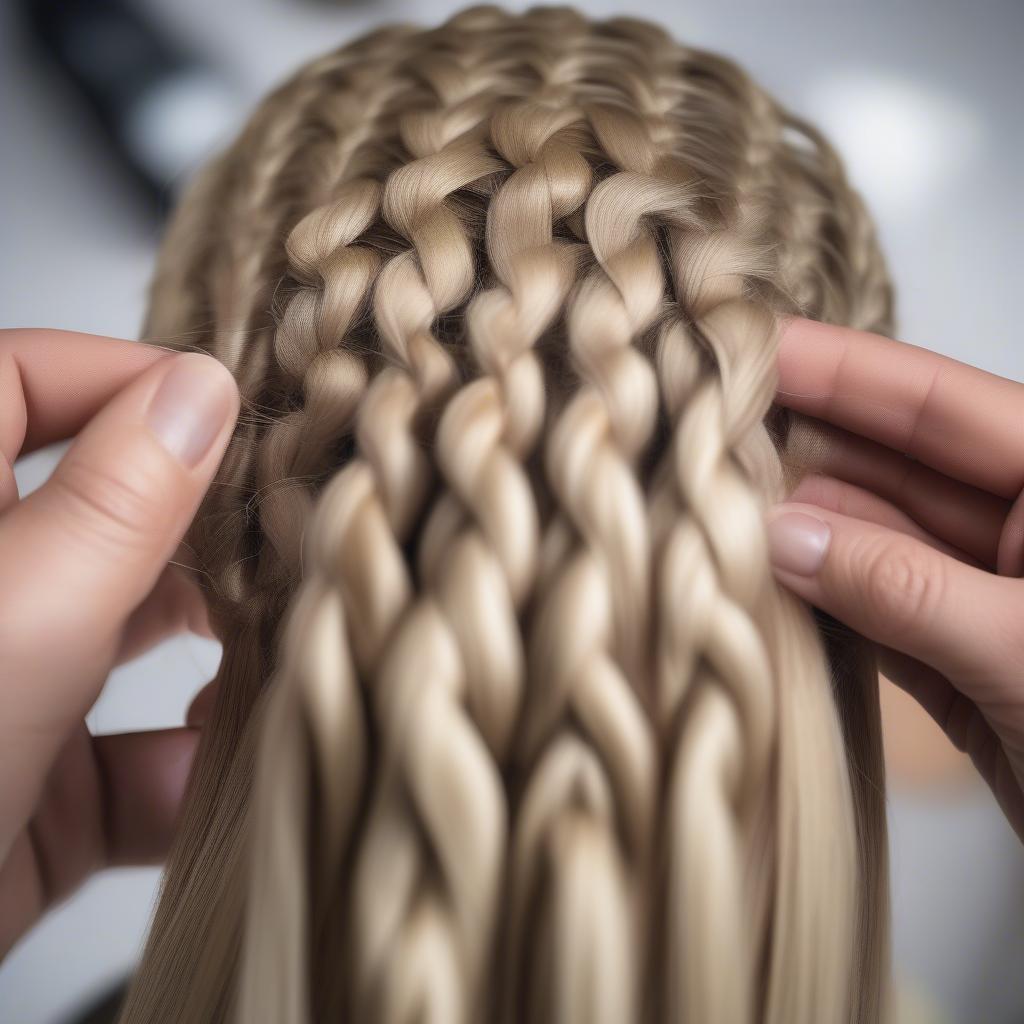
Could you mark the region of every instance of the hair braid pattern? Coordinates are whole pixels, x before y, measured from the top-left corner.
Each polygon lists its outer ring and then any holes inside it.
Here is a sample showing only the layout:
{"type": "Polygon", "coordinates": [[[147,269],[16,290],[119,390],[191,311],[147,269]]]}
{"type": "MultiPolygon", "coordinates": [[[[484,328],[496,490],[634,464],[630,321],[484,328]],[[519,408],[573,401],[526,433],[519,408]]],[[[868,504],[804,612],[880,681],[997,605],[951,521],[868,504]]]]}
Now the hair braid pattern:
{"type": "Polygon", "coordinates": [[[478,6],[431,30],[384,29],[312,64],[269,99],[234,146],[201,177],[171,229],[154,286],[150,334],[208,350],[234,368],[246,401],[238,435],[189,537],[226,645],[217,698],[153,932],[122,1020],[287,1024],[344,1019],[391,1024],[472,1024],[483,1020],[612,1024],[646,1021],[800,1024],[877,1018],[884,1003],[884,828],[867,791],[878,791],[877,712],[856,687],[832,692],[829,653],[808,612],[771,582],[762,511],[781,494],[785,433],[769,433],[777,314],[792,312],[883,326],[890,316],[888,285],[870,224],[831,150],[726,60],[678,45],[657,27],[625,18],[596,23],[564,7],[511,13],[478,6]]]}

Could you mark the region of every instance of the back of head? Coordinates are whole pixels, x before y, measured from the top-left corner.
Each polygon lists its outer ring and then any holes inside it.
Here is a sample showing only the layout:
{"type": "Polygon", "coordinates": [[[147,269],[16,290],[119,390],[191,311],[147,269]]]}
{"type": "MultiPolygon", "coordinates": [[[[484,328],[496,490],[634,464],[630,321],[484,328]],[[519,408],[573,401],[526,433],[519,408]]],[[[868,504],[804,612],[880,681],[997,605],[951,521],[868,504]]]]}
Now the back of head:
{"type": "Polygon", "coordinates": [[[888,332],[891,295],[869,221],[829,146],[726,60],[679,44],[650,23],[589,20],[569,9],[534,9],[520,15],[480,6],[431,31],[385,28],[309,65],[265,101],[236,142],[198,180],[170,228],[154,286],[147,337],[213,353],[236,373],[245,406],[236,435],[189,537],[224,649],[218,688],[150,939],[123,1020],[436,1022],[825,1021],[877,1019],[883,1013],[887,965],[885,841],[876,680],[860,641],[833,626],[826,631],[770,578],[762,511],[783,495],[788,419],[772,407],[777,317],[789,313],[888,332]]]}

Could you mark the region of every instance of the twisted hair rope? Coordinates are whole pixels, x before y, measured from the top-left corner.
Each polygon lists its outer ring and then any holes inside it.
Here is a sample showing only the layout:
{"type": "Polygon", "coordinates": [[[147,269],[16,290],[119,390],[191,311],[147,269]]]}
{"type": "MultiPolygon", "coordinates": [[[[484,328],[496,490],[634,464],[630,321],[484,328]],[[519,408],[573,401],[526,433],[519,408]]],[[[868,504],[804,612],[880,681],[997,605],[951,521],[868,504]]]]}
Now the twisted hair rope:
{"type": "MultiPolygon", "coordinates": [[[[312,575],[289,618],[291,633],[284,643],[285,658],[264,727],[254,833],[255,860],[250,880],[249,924],[245,932],[238,1012],[240,1021],[303,1019],[309,1008],[307,960],[311,938],[319,934],[324,921],[308,914],[307,907],[326,907],[333,889],[332,876],[340,867],[362,770],[363,720],[349,647],[345,599],[353,584],[362,582],[359,621],[363,637],[379,641],[407,597],[404,568],[394,544],[376,544],[379,559],[395,564],[397,572],[345,577],[339,573],[346,560],[336,547],[355,533],[358,544],[381,518],[367,492],[365,467],[353,464],[336,478],[320,501],[319,519],[312,532],[312,575]],[[276,943],[260,925],[269,916],[287,930],[297,951],[285,964],[274,958],[276,943]],[[310,850],[308,813],[316,813],[318,845],[310,850]],[[319,798],[312,808],[297,795],[311,789],[319,798]],[[307,885],[304,863],[310,865],[314,876],[307,885]],[[312,744],[311,761],[302,753],[312,744]]],[[[307,284],[290,301],[277,334],[276,353],[282,369],[306,396],[303,407],[273,426],[262,454],[271,466],[294,468],[320,453],[347,428],[366,386],[363,361],[337,345],[360,310],[377,261],[352,243],[377,216],[381,189],[375,181],[353,181],[329,207],[316,209],[294,228],[287,244],[294,276],[307,284]]],[[[264,516],[264,528],[281,564],[300,556],[287,547],[301,527],[308,500],[295,499],[300,504],[290,512],[275,501],[264,516]]]]}
{"type": "MultiPolygon", "coordinates": [[[[353,101],[333,105],[330,137],[343,143],[320,171],[336,179],[359,144],[373,136],[389,90],[379,86],[391,79],[404,51],[401,29],[382,32],[363,41],[354,51],[326,55],[305,68],[271,98],[263,120],[255,121],[237,145],[245,148],[246,179],[240,182],[227,215],[234,221],[235,229],[227,238],[228,246],[223,263],[212,268],[218,328],[215,344],[223,360],[240,378],[243,393],[248,395],[248,382],[258,385],[263,376],[263,366],[253,367],[249,335],[254,314],[269,309],[267,289],[276,279],[277,267],[267,267],[267,239],[282,229],[281,216],[269,217],[270,198],[288,177],[289,166],[309,141],[305,131],[324,96],[335,92],[339,75],[353,91],[353,101]]],[[[313,178],[314,189],[321,187],[322,178],[313,178]]]]}
{"type": "MultiPolygon", "coordinates": [[[[277,355],[283,371],[304,390],[304,407],[280,422],[264,449],[267,477],[279,479],[343,431],[361,394],[365,373],[353,354],[335,347],[357,314],[377,266],[372,254],[350,243],[379,216],[381,187],[373,180],[348,182],[330,204],[311,213],[293,232],[288,244],[294,277],[305,284],[289,303],[278,334],[277,355]]],[[[364,449],[371,453],[370,468],[357,460],[342,473],[323,500],[332,513],[335,553],[329,562],[348,568],[335,591],[322,588],[318,614],[298,605],[294,614],[300,622],[308,614],[312,623],[339,616],[345,604],[354,605],[355,655],[364,668],[371,666],[410,591],[392,529],[401,532],[415,515],[415,496],[407,501],[402,523],[392,503],[385,516],[386,498],[378,498],[373,480],[387,481],[379,465],[372,469],[375,435],[371,412],[387,404],[387,386],[398,391],[411,420],[415,416],[416,390],[427,395],[450,366],[444,357],[413,366],[402,344],[392,345],[393,372],[377,378],[377,395],[366,397],[360,431],[364,449]],[[357,555],[367,541],[375,557],[372,565],[357,555]],[[409,389],[403,366],[420,381],[409,389]],[[390,558],[394,572],[381,571],[390,558]]],[[[296,692],[267,724],[268,757],[283,756],[311,730],[319,762],[315,791],[324,801],[317,814],[325,823],[326,838],[318,854],[320,885],[314,877],[312,890],[331,893],[326,881],[338,866],[352,812],[350,801],[341,798],[332,776],[338,769],[336,747],[359,750],[360,718],[348,697],[333,696],[331,688],[347,691],[346,677],[314,676],[312,682],[300,673],[292,687],[296,692]],[[334,715],[320,713],[333,699],[340,710],[334,715]]],[[[272,978],[275,972],[260,952],[267,944],[260,931],[260,900],[255,898],[242,993],[256,995],[240,1005],[240,1020],[266,1013],[273,1019],[275,1001],[261,998],[265,993],[257,978],[272,978]]],[[[266,533],[276,546],[279,564],[295,560],[294,539],[306,506],[302,492],[292,492],[291,508],[278,499],[267,511],[266,533]]],[[[257,863],[253,884],[258,889],[267,884],[298,930],[302,927],[302,893],[293,894],[269,864],[262,877],[257,863]]],[[[279,827],[275,812],[295,804],[295,778],[268,781],[261,790],[277,805],[262,816],[266,831],[279,827]]],[[[281,983],[282,999],[292,994],[306,1006],[302,973],[281,983]]],[[[283,851],[295,859],[289,870],[296,878],[296,851],[283,851]]],[[[278,685],[288,695],[287,682],[278,685]]]]}
{"type": "MultiPolygon", "coordinates": [[[[491,120],[493,146],[516,168],[492,199],[487,224],[488,251],[500,285],[474,298],[466,314],[470,343],[483,374],[454,396],[444,414],[437,438],[438,460],[451,489],[450,501],[439,503],[420,552],[426,580],[433,585],[461,650],[466,672],[468,708],[499,767],[503,765],[518,716],[524,677],[524,658],[517,614],[532,593],[537,561],[537,510],[524,465],[543,422],[544,386],[532,345],[563,307],[574,278],[576,247],[552,240],[553,224],[579,208],[590,189],[590,165],[559,138],[562,131],[582,119],[581,112],[534,102],[507,107],[491,120]],[[466,511],[456,519],[451,518],[452,500],[466,511]]],[[[489,960],[494,938],[489,932],[479,937],[483,957],[489,960]]],[[[502,880],[504,857],[495,862],[496,884],[502,880]]]]}
{"type": "Polygon", "coordinates": [[[527,758],[539,758],[526,785],[514,851],[511,985],[528,983],[519,974],[532,969],[527,937],[537,927],[548,930],[553,942],[548,1014],[563,1013],[567,1020],[630,1020],[638,1009],[640,963],[643,958],[641,878],[649,850],[655,792],[655,750],[644,709],[646,668],[642,650],[646,633],[649,544],[644,504],[633,466],[654,430],[655,389],[650,367],[631,345],[658,316],[664,297],[664,279],[654,239],[641,221],[651,210],[677,202],[683,209],[692,198],[686,189],[650,178],[657,156],[642,123],[615,108],[595,106],[586,110],[596,138],[625,169],[595,187],[586,205],[585,232],[600,265],[582,282],[571,302],[568,317],[569,344],[584,385],[555,423],[548,452],[548,476],[563,512],[583,543],[547,582],[550,597],[538,614],[531,643],[531,666],[540,685],[528,703],[524,741],[527,758]],[[571,714],[601,755],[599,760],[564,729],[571,714]],[[536,902],[546,875],[554,899],[547,911],[536,902]],[[577,880],[585,876],[593,882],[590,900],[578,899],[577,880]],[[567,943],[568,913],[575,933],[588,939],[567,943]],[[586,979],[601,978],[599,985],[588,989],[586,979]],[[574,766],[580,782],[570,784],[574,766]]]}
{"type": "Polygon", "coordinates": [[[475,719],[499,764],[504,760],[519,710],[524,663],[517,614],[530,596],[536,572],[538,532],[536,502],[524,466],[544,420],[544,383],[532,345],[563,307],[575,275],[577,247],[552,241],[552,225],[582,205],[590,186],[590,165],[559,138],[561,131],[581,119],[580,111],[522,102],[497,113],[490,124],[493,146],[516,168],[492,198],[487,221],[488,251],[501,285],[478,294],[465,313],[470,344],[483,375],[467,384],[448,404],[437,435],[437,459],[450,488],[428,523],[419,555],[425,581],[435,581],[467,662],[468,702],[475,719]]]}
{"type": "MultiPolygon", "coordinates": [[[[744,466],[756,464],[767,448],[760,424],[771,400],[774,327],[769,313],[744,300],[743,268],[755,272],[758,265],[738,228],[728,226],[709,235],[679,235],[676,240],[679,291],[714,359],[710,372],[699,373],[669,347],[686,341],[678,329],[663,335],[662,373],[681,375],[665,388],[670,414],[675,416],[674,473],[685,513],[666,542],[665,577],[694,581],[688,596],[710,599],[720,579],[718,599],[733,618],[734,643],[728,664],[716,659],[711,634],[715,619],[697,619],[709,633],[686,638],[705,642],[704,654],[716,673],[698,672],[698,677],[711,682],[695,689],[680,731],[670,793],[673,946],[688,968],[685,982],[670,983],[670,1002],[679,1018],[748,1019],[755,1005],[757,928],[752,941],[746,906],[752,906],[756,922],[762,902],[744,875],[751,842],[760,817],[752,795],[760,784],[763,800],[770,798],[763,785],[774,728],[774,670],[760,636],[767,625],[761,603],[768,577],[760,510],[744,466]],[[707,790],[697,793],[689,783],[695,772],[720,779],[719,828],[701,833],[694,828],[711,814],[707,790]],[[713,965],[726,949],[744,951],[747,959],[727,976],[713,965]],[[707,561],[715,568],[702,579],[694,570],[694,561],[707,561]],[[732,877],[711,870],[710,862],[731,866],[732,877]],[[709,935],[722,938],[717,953],[706,940],[709,935]],[[717,890],[706,883],[719,879],[717,890]]],[[[665,586],[663,635],[669,636],[687,610],[686,591],[670,582],[665,586]]],[[[662,718],[671,729],[685,687],[672,679],[671,640],[663,685],[662,718]]],[[[825,984],[821,1012],[843,1013],[842,984],[825,984]]],[[[813,1013],[788,1019],[817,1020],[813,1013]]],[[[763,894],[769,886],[763,877],[759,887],[763,894]]]]}
{"type": "Polygon", "coordinates": [[[659,718],[670,740],[666,832],[669,878],[668,929],[669,946],[668,1003],[672,1019],[750,1020],[760,997],[756,977],[768,886],[748,877],[748,854],[768,798],[769,755],[775,737],[774,672],[761,637],[758,606],[769,579],[759,505],[741,464],[747,436],[758,427],[771,399],[772,330],[744,300],[747,281],[767,274],[767,262],[758,243],[764,208],[759,181],[760,148],[756,134],[769,129],[748,123],[740,133],[741,163],[724,226],[670,233],[678,298],[695,322],[696,337],[683,320],[668,323],[658,347],[659,376],[674,435],[668,455],[681,504],[660,544],[659,718]],[[742,340],[723,353],[713,347],[718,324],[742,340]],[[701,357],[699,337],[711,342],[716,365],[701,357]]]}
{"type": "Polygon", "coordinates": [[[307,111],[326,90],[322,76],[311,70],[282,91],[282,115],[272,118],[265,133],[254,135],[258,143],[249,155],[247,180],[236,191],[232,209],[224,214],[240,227],[230,233],[230,240],[222,259],[209,268],[211,296],[217,328],[211,345],[236,376],[245,410],[225,457],[223,473],[236,486],[218,489],[207,496],[203,528],[214,532],[210,548],[219,549],[217,563],[209,568],[213,583],[230,611],[236,609],[248,593],[251,565],[247,549],[252,537],[242,526],[250,519],[250,501],[256,485],[256,452],[263,427],[262,416],[249,410],[258,409],[272,352],[273,334],[267,312],[275,270],[266,267],[267,238],[281,229],[281,215],[268,216],[269,200],[297,150],[307,111]]]}
{"type": "MultiPolygon", "coordinates": [[[[715,213],[701,225],[669,232],[677,296],[686,314],[670,318],[662,328],[657,349],[658,377],[674,436],[657,478],[652,506],[658,552],[657,708],[661,731],[666,738],[668,766],[664,839],[668,877],[666,989],[670,1019],[744,1021],[757,1015],[759,952],[762,948],[768,872],[759,865],[760,879],[748,879],[748,854],[768,796],[769,755],[774,741],[773,670],[760,634],[758,606],[768,578],[759,507],[742,465],[751,445],[746,439],[768,405],[772,349],[755,323],[741,359],[723,359],[709,373],[707,345],[711,311],[746,295],[746,282],[770,274],[760,234],[764,218],[764,151],[773,130],[744,109],[731,139],[738,159],[728,193],[717,201],[729,214],[720,227],[715,213]],[[665,492],[677,488],[677,501],[665,492]]],[[[677,103],[704,109],[717,101],[716,93],[704,84],[682,90],[677,103]]],[[[723,89],[742,90],[745,84],[730,74],[723,81],[712,59],[702,82],[721,80],[723,89]]],[[[770,847],[773,836],[761,833],[756,841],[770,847]]],[[[725,183],[711,179],[713,192],[725,183]]]]}
{"type": "MultiPolygon", "coordinates": [[[[819,645],[792,639],[813,634],[806,614],[771,585],[759,610],[751,605],[763,636],[768,640],[775,675],[779,749],[776,802],[771,818],[777,825],[778,870],[774,881],[759,875],[757,848],[765,847],[764,834],[747,838],[754,885],[760,884],[763,905],[772,891],[773,912],[764,1014],[772,1021],[811,1021],[859,1016],[858,1004],[871,1007],[881,984],[878,975],[856,975],[858,959],[850,954],[853,942],[870,940],[865,930],[858,939],[854,896],[858,883],[851,787],[833,698],[824,684],[830,676],[819,645]],[[817,986],[796,985],[793,976],[811,963],[817,986]],[[815,869],[813,865],[830,864],[828,873],[815,869]]],[[[739,401],[752,387],[740,381],[759,381],[759,399],[751,405],[749,420],[737,412],[726,419],[736,426],[729,443],[737,464],[759,495],[782,497],[780,460],[760,423],[773,389],[776,334],[767,310],[729,303],[729,294],[710,295],[706,299],[704,333],[722,375],[726,395],[739,401]]],[[[745,163],[738,173],[732,231],[718,232],[722,253],[729,253],[729,233],[741,243],[729,262],[738,265],[742,252],[765,244],[764,207],[771,163],[764,154],[765,141],[778,133],[779,117],[759,89],[744,76],[739,76],[746,115],[741,150],[745,163]],[[759,127],[750,123],[753,111],[764,111],[759,127]]],[[[756,274],[768,282],[779,276],[771,260],[766,258],[756,274]]],[[[755,508],[748,517],[763,545],[755,508]]],[[[719,550],[725,539],[709,534],[713,547],[719,550]]],[[[678,260],[693,266],[683,247],[678,260]]],[[[723,286],[738,281],[723,274],[723,286]]],[[[841,174],[832,178],[844,187],[841,174]]],[[[844,212],[849,204],[835,202],[844,212]]]]}
{"type": "MultiPolygon", "coordinates": [[[[218,331],[211,345],[235,371],[246,408],[221,468],[222,485],[208,494],[198,521],[196,542],[215,554],[206,567],[216,592],[216,602],[230,621],[260,575],[267,593],[279,577],[292,584],[296,562],[274,562],[277,546],[251,554],[252,531],[244,528],[269,494],[271,505],[284,506],[283,512],[308,511],[303,492],[277,497],[276,491],[307,492],[307,482],[267,476],[267,459],[256,458],[273,412],[266,384],[277,341],[268,323],[251,326],[256,311],[269,312],[271,286],[287,268],[285,250],[271,258],[266,240],[290,232],[304,199],[306,203],[342,178],[358,154],[358,147],[379,134],[379,119],[394,88],[384,88],[398,56],[374,61],[369,56],[380,53],[385,33],[378,42],[367,40],[367,56],[333,55],[316,62],[272,100],[285,105],[285,112],[273,122],[248,157],[251,187],[238,189],[236,220],[243,226],[231,235],[223,272],[214,265],[209,271],[218,331]],[[317,162],[318,175],[303,174],[296,187],[294,163],[312,151],[327,150],[327,142],[315,147],[302,147],[321,99],[341,73],[355,91],[351,101],[335,108],[326,140],[344,138],[338,153],[317,162]],[[276,192],[299,195],[285,203],[270,203],[276,192]],[[248,296],[249,309],[243,312],[237,308],[240,296],[248,296]],[[273,218],[262,207],[278,207],[273,218]]],[[[278,539],[301,536],[301,521],[276,531],[278,539]]],[[[279,430],[271,446],[296,451],[279,430]]],[[[297,555],[296,544],[286,546],[287,555],[297,555]]],[[[288,383],[300,383],[292,374],[288,383]]]]}
{"type": "MultiPolygon", "coordinates": [[[[708,537],[704,516],[733,508],[729,501],[744,500],[743,486],[731,478],[721,435],[724,409],[700,383],[677,420],[673,470],[677,480],[685,479],[688,515],[678,516],[662,543],[660,559],[659,708],[662,727],[670,737],[666,827],[669,873],[669,1005],[673,1020],[747,1021],[753,1016],[756,937],[750,935],[749,895],[745,891],[745,851],[756,808],[755,794],[765,785],[773,733],[772,668],[759,631],[741,597],[728,589],[730,573],[723,570],[721,556],[708,537]],[[696,441],[711,446],[708,458],[689,456],[709,450],[686,447],[696,441]]],[[[741,566],[742,542],[736,542],[730,575],[740,577],[745,589],[761,567],[754,561],[741,566]]],[[[683,351],[694,342],[677,322],[663,334],[663,344],[683,351]]],[[[677,352],[672,360],[677,371],[693,370],[677,352]]],[[[744,523],[739,517],[724,525],[733,529],[744,523]]],[[[677,379],[677,393],[685,391],[677,379]]]]}
{"type": "Polygon", "coordinates": [[[282,573],[294,573],[301,563],[300,540],[314,498],[306,481],[314,478],[327,466],[332,444],[349,430],[366,388],[367,372],[363,359],[340,343],[365,305],[380,261],[375,252],[353,243],[379,216],[381,188],[373,179],[348,182],[330,205],[312,211],[293,229],[286,244],[293,276],[303,284],[289,301],[276,332],[274,352],[286,383],[303,397],[300,407],[277,420],[268,430],[258,460],[257,487],[260,494],[260,522],[267,539],[255,575],[258,585],[269,590],[282,573]]]}
{"type": "MultiPolygon", "coordinates": [[[[250,1024],[309,1020],[311,1008],[309,963],[313,946],[321,932],[324,911],[333,892],[332,873],[338,869],[364,774],[365,740],[355,672],[347,642],[348,625],[336,583],[321,571],[304,581],[293,606],[283,645],[282,664],[266,708],[257,760],[255,786],[259,796],[251,819],[252,857],[234,1019],[250,1024]],[[316,792],[316,802],[297,795],[316,792]],[[272,932],[263,925],[269,919],[276,923],[272,932]]],[[[335,528],[322,514],[313,528],[316,536],[335,528]]],[[[322,510],[334,510],[329,499],[322,510]]]]}
{"type": "MultiPolygon", "coordinates": [[[[338,741],[357,760],[351,773],[356,779],[362,741],[361,713],[354,709],[347,669],[333,679],[329,649],[322,641],[312,647],[325,660],[324,673],[287,667],[284,674],[297,673],[297,682],[280,684],[282,694],[268,718],[263,759],[282,757],[282,770],[260,785],[261,804],[255,811],[254,834],[265,838],[253,864],[239,984],[243,998],[236,1010],[242,1020],[274,1020],[277,1009],[307,1007],[309,975],[301,955],[321,928],[322,919],[307,917],[306,906],[327,905],[312,894],[332,891],[323,876],[338,865],[352,809],[331,779],[339,764],[324,754],[338,741]],[[296,815],[305,805],[294,794],[312,783],[325,802],[316,810],[325,830],[321,848],[301,856],[309,837],[296,815]],[[281,960],[261,924],[264,912],[278,914],[281,925],[295,938],[295,956],[281,960]],[[292,820],[296,830],[289,841],[281,841],[280,820],[292,820]],[[312,737],[319,754],[309,768],[302,753],[312,737]],[[315,878],[307,886],[306,871],[296,867],[313,855],[315,878]],[[330,688],[338,689],[336,714],[321,714],[331,704],[330,688]]],[[[276,340],[276,355],[286,379],[303,394],[303,407],[273,425],[260,454],[264,478],[277,482],[302,468],[303,460],[318,467],[335,438],[346,431],[365,388],[366,372],[361,359],[338,345],[362,305],[375,262],[373,255],[351,243],[376,216],[380,189],[375,182],[353,182],[331,208],[316,210],[295,227],[287,243],[294,276],[304,283],[286,310],[276,340]]],[[[267,540],[254,576],[266,592],[289,582],[299,560],[298,541],[310,503],[305,485],[286,490],[279,485],[266,495],[262,519],[267,540]]],[[[318,603],[309,598],[298,606],[296,630],[336,629],[342,653],[346,650],[344,615],[336,608],[338,593],[329,589],[318,603]]],[[[380,591],[384,575],[367,592],[380,591]]],[[[357,476],[354,471],[344,475],[342,484],[357,476]]]]}
{"type": "MultiPolygon", "coordinates": [[[[773,819],[778,823],[778,872],[772,886],[775,907],[765,1015],[768,1020],[877,1019],[884,1013],[886,983],[883,967],[888,941],[883,892],[886,861],[884,849],[855,837],[878,836],[884,811],[875,782],[883,771],[877,745],[878,714],[876,682],[870,669],[860,672],[857,698],[851,701],[836,684],[858,661],[849,650],[840,653],[841,667],[830,670],[807,615],[784,595],[770,589],[764,615],[764,634],[770,641],[780,683],[778,797],[773,819]],[[793,984],[796,965],[814,964],[815,987],[793,984]],[[862,774],[865,782],[851,785],[850,772],[862,774]],[[814,869],[813,864],[829,863],[828,873],[814,869]],[[857,902],[855,892],[875,894],[857,902]],[[807,728],[810,719],[819,722],[816,731],[807,728]]],[[[891,325],[891,294],[872,229],[858,197],[849,188],[837,156],[814,128],[802,126],[816,153],[815,161],[799,150],[784,152],[781,167],[802,166],[801,185],[792,189],[792,211],[810,208],[818,211],[817,237],[811,239],[813,267],[801,279],[820,281],[819,315],[864,326],[862,316],[883,329],[891,325]]],[[[752,473],[756,489],[771,499],[784,496],[780,458],[761,431],[748,436],[747,448],[737,448],[738,461],[752,473]],[[758,439],[766,455],[758,458],[758,439]]],[[[795,123],[775,110],[775,122],[795,123]]],[[[791,247],[777,247],[783,257],[791,247]]],[[[749,91],[760,92],[747,80],[749,91]]]]}
{"type": "MultiPolygon", "coordinates": [[[[388,1020],[465,1020],[480,997],[483,967],[487,962],[504,836],[504,800],[492,757],[466,712],[467,672],[456,640],[439,599],[428,592],[410,608],[377,673],[373,699],[380,736],[382,764],[355,869],[353,926],[358,1013],[388,1020]]],[[[451,116],[408,114],[402,126],[406,144],[426,147],[413,162],[390,175],[385,187],[384,214],[391,225],[413,242],[413,249],[384,266],[378,281],[374,310],[383,341],[395,351],[403,347],[433,402],[451,390],[450,360],[429,338],[430,323],[466,297],[475,279],[472,255],[462,222],[444,203],[447,195],[502,168],[484,149],[474,126],[466,120],[481,76],[434,55],[426,69],[442,88],[440,112],[451,107],[451,116]]],[[[387,434],[382,445],[361,434],[360,444],[381,463],[385,502],[397,527],[406,527],[417,513],[407,495],[425,492],[427,467],[414,434],[415,409],[381,406],[371,420],[387,434]]],[[[461,572],[473,572],[472,562],[456,560],[461,572]]]]}

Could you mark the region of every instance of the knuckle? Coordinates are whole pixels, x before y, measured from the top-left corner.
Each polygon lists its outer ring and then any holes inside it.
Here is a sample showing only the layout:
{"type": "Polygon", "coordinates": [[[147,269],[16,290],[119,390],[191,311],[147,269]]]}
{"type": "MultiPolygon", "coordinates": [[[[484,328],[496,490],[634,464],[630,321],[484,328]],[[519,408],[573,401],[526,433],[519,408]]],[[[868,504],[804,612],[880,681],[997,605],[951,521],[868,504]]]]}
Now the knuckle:
{"type": "Polygon", "coordinates": [[[861,588],[866,604],[866,611],[878,634],[889,636],[916,630],[927,624],[940,600],[943,585],[941,563],[920,546],[887,538],[881,541],[873,541],[867,550],[859,552],[856,560],[863,578],[861,588]]]}
{"type": "Polygon", "coordinates": [[[154,531],[158,531],[166,516],[166,502],[161,500],[159,490],[145,472],[120,472],[112,468],[76,460],[62,466],[53,479],[61,501],[70,514],[67,518],[71,528],[83,534],[90,544],[119,548],[144,548],[151,544],[154,531]]]}

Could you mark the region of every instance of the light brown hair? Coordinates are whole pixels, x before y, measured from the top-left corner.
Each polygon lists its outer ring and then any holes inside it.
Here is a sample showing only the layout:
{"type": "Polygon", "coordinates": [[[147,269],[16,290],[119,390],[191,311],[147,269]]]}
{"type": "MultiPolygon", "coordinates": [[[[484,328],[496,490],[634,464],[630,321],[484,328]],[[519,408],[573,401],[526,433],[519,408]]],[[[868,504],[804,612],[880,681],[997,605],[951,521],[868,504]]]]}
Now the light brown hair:
{"type": "Polygon", "coordinates": [[[653,24],[622,18],[597,23],[565,7],[514,13],[477,6],[433,30],[387,27],[309,65],[265,101],[234,145],[204,172],[177,214],[160,257],[146,337],[213,353],[235,372],[245,407],[236,435],[188,539],[224,646],[219,687],[147,949],[123,1021],[372,1022],[866,1021],[883,1015],[888,967],[885,838],[876,677],[863,643],[783,593],[769,574],[762,512],[783,494],[788,419],[772,406],[778,316],[792,313],[888,333],[892,296],[869,220],[828,144],[725,59],[675,42],[653,24]]]}

